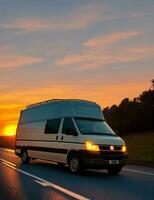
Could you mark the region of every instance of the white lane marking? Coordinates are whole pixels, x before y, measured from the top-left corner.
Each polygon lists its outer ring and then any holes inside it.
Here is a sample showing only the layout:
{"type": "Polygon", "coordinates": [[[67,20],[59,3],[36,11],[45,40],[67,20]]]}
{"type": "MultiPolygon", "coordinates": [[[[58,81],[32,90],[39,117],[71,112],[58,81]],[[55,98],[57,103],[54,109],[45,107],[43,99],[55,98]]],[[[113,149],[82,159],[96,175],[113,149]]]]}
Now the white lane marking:
{"type": "Polygon", "coordinates": [[[135,170],[133,169],[123,169],[123,171],[133,172],[134,173],[138,173],[146,175],[154,176],[154,173],[147,172],[135,170]]]}
{"type": "Polygon", "coordinates": [[[14,164],[5,160],[0,158],[0,161],[5,165],[21,173],[31,177],[37,180],[34,181],[38,180],[37,184],[38,183],[40,184],[41,182],[43,186],[44,183],[44,186],[49,186],[66,194],[78,200],[89,200],[89,199],[83,196],[68,190],[55,184],[48,181],[42,178],[36,176],[20,169],[15,167],[14,165],[13,167],[14,164]]]}
{"type": "Polygon", "coordinates": [[[15,167],[17,166],[15,164],[5,160],[0,158],[0,162],[1,161],[4,163],[6,163],[15,167]]]}
{"type": "Polygon", "coordinates": [[[56,189],[61,191],[62,192],[67,194],[68,196],[68,193],[70,197],[71,196],[79,200],[79,199],[82,200],[89,200],[89,199],[77,194],[76,193],[74,197],[74,192],[68,191],[67,189],[63,188],[62,188],[59,186],[54,184],[47,181],[41,182],[37,180],[34,181],[41,185],[45,187],[52,187],[56,189]]]}
{"type": "Polygon", "coordinates": [[[14,166],[2,161],[0,162],[2,163],[7,166],[8,166],[13,169],[15,169],[15,167],[14,166]]]}
{"type": "Polygon", "coordinates": [[[45,187],[48,185],[44,182],[40,182],[42,181],[35,180],[35,182],[45,187]]]}
{"type": "Polygon", "coordinates": [[[56,189],[61,191],[62,192],[67,194],[68,196],[68,193],[70,197],[71,196],[77,199],[84,200],[88,200],[88,199],[84,197],[73,192],[69,191],[66,189],[54,184],[47,181],[41,182],[36,180],[34,181],[41,185],[45,187],[52,187],[56,189]],[[75,197],[74,195],[75,193],[75,197]]]}

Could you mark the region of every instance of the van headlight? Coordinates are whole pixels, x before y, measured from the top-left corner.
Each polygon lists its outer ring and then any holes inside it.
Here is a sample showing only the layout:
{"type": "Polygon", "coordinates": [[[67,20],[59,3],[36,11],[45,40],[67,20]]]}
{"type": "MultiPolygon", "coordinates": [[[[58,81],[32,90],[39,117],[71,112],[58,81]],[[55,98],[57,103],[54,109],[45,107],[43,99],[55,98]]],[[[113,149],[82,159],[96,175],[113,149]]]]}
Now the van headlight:
{"type": "Polygon", "coordinates": [[[127,150],[126,145],[123,145],[121,150],[124,154],[127,150]]]}
{"type": "Polygon", "coordinates": [[[99,150],[99,145],[93,144],[92,142],[88,141],[85,142],[86,148],[87,150],[92,151],[99,151],[100,149],[99,150]]]}

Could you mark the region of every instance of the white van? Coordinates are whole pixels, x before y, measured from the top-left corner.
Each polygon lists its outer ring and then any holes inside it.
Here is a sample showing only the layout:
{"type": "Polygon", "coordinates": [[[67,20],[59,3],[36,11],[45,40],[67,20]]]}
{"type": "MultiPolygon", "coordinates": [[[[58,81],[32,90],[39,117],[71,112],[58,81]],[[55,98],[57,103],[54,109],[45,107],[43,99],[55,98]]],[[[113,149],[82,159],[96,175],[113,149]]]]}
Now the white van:
{"type": "Polygon", "coordinates": [[[67,164],[71,172],[76,173],[82,170],[82,169],[91,168],[107,169],[110,174],[115,174],[119,173],[123,166],[126,164],[128,156],[125,144],[121,138],[117,136],[105,121],[102,111],[100,106],[93,102],[83,100],[67,99],[55,99],[30,105],[24,110],[22,110],[20,116],[16,134],[16,147],[15,152],[21,159],[22,163],[26,164],[29,163],[30,159],[36,159],[36,158],[45,160],[54,161],[60,164],[67,164]]]}

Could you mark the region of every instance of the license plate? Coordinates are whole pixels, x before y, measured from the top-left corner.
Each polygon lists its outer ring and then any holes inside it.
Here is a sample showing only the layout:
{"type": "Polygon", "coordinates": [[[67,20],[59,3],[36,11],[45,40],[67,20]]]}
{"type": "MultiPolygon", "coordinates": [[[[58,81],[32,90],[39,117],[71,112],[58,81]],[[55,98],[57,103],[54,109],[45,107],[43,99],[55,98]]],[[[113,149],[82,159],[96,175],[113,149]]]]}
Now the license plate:
{"type": "Polygon", "coordinates": [[[109,164],[119,164],[119,160],[109,160],[109,164]]]}

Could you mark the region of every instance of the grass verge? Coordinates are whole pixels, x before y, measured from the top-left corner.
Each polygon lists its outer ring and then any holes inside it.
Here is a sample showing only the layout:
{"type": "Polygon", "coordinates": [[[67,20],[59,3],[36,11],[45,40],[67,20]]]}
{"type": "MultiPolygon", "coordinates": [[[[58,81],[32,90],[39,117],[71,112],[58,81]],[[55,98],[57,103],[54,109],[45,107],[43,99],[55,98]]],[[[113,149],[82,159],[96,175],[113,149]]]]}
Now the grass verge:
{"type": "Polygon", "coordinates": [[[142,133],[133,133],[122,137],[126,143],[128,149],[129,159],[129,163],[135,164],[139,164],[143,165],[152,166],[154,167],[154,132],[144,132],[142,133]]]}

